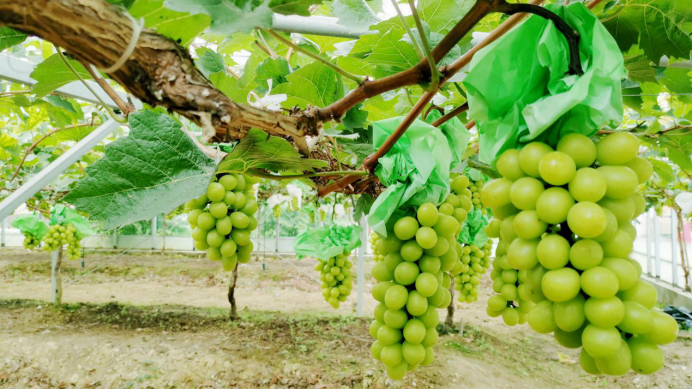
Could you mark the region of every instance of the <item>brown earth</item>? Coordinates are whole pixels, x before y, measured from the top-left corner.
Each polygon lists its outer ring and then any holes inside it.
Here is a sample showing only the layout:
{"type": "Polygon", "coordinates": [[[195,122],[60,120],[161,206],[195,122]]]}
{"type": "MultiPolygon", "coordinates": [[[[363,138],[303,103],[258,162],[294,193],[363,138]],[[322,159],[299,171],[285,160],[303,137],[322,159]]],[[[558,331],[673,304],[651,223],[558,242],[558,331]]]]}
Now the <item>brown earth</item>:
{"type": "MultiPolygon", "coordinates": [[[[0,249],[0,387],[95,387],[128,388],[197,387],[326,388],[340,387],[397,388],[691,388],[691,333],[683,333],[676,342],[663,347],[667,360],[664,368],[651,376],[630,374],[617,378],[585,374],[577,363],[577,351],[562,348],[548,335],[540,335],[525,326],[508,328],[497,318],[487,318],[484,308],[485,296],[477,303],[457,305],[455,324],[463,324],[463,332],[440,336],[434,363],[407,375],[403,381],[386,380],[381,365],[369,356],[368,318],[355,317],[356,290],[339,310],[334,310],[321,299],[312,260],[266,258],[264,263],[257,259],[241,267],[237,292],[240,320],[229,322],[226,292],[229,276],[216,263],[185,255],[123,255],[104,253],[88,254],[83,269],[79,260],[63,266],[64,305],[58,309],[50,305],[50,261],[45,253],[28,254],[24,250],[0,249]]],[[[375,305],[366,282],[366,315],[370,315],[375,305]]],[[[491,286],[482,287],[487,294],[491,286]]]]}

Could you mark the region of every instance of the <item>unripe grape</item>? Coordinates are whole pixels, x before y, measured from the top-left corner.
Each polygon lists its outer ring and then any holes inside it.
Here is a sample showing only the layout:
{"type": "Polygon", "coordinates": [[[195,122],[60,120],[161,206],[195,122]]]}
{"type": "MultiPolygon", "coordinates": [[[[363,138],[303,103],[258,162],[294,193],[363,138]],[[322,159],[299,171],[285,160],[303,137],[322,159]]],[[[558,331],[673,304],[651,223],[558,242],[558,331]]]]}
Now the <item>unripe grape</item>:
{"type": "Polygon", "coordinates": [[[560,152],[550,152],[542,157],[539,163],[539,171],[542,179],[548,183],[556,186],[560,186],[569,183],[575,175],[576,171],[576,165],[572,158],[567,154],[560,152]]]}
{"type": "Polygon", "coordinates": [[[639,184],[644,184],[648,180],[649,180],[653,173],[653,168],[650,162],[640,157],[636,157],[624,164],[635,172],[638,177],[639,184]]]}
{"type": "Polygon", "coordinates": [[[625,131],[618,131],[620,132],[615,132],[601,139],[597,146],[597,162],[601,165],[615,165],[624,164],[630,161],[636,157],[639,149],[639,141],[635,136],[625,131]]]}
{"type": "Polygon", "coordinates": [[[568,213],[575,203],[575,202],[569,193],[565,189],[558,187],[552,187],[542,192],[536,203],[536,211],[540,219],[547,223],[556,224],[564,222],[567,220],[568,213]]]}
{"type": "Polygon", "coordinates": [[[511,181],[515,181],[526,175],[525,174],[520,167],[520,152],[515,149],[508,149],[500,155],[496,161],[495,165],[498,172],[505,178],[511,181]]]}
{"type": "Polygon", "coordinates": [[[664,364],[664,358],[661,349],[655,344],[649,342],[643,338],[639,337],[632,337],[627,342],[630,349],[632,361],[631,366],[635,372],[643,374],[650,374],[659,370],[664,364]]]}
{"type": "Polygon", "coordinates": [[[633,170],[625,166],[602,166],[596,170],[603,175],[606,180],[607,188],[605,196],[612,199],[625,199],[630,197],[634,194],[638,184],[638,178],[633,170]]]}
{"type": "Polygon", "coordinates": [[[593,164],[597,156],[597,147],[589,138],[581,134],[575,133],[570,133],[562,137],[557,144],[556,150],[564,153],[570,156],[574,161],[577,168],[587,167],[593,164]]]}
{"type": "Polygon", "coordinates": [[[514,206],[521,210],[531,210],[535,209],[538,199],[544,190],[544,186],[538,179],[530,177],[523,177],[512,183],[509,194],[510,200],[514,206]]]}
{"type": "Polygon", "coordinates": [[[568,225],[574,233],[583,238],[592,238],[597,236],[605,230],[607,224],[606,215],[599,205],[591,202],[580,202],[571,207],[567,219],[568,225]]]}
{"type": "Polygon", "coordinates": [[[584,201],[596,203],[603,198],[606,193],[607,187],[607,183],[606,179],[601,172],[596,169],[586,167],[578,170],[569,184],[570,195],[577,201],[584,201]]]}

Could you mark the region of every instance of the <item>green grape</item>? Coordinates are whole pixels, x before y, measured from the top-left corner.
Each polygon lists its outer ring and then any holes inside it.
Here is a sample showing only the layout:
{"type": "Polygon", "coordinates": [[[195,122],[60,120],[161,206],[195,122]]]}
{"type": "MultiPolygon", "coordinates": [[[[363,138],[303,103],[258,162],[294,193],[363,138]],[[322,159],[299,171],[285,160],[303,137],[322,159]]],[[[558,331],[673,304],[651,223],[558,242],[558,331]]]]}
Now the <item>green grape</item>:
{"type": "Polygon", "coordinates": [[[554,310],[553,308],[554,304],[550,300],[545,300],[540,302],[531,308],[528,314],[528,325],[534,330],[539,333],[552,333],[556,328],[556,324],[554,318],[554,310]]]}
{"type": "Polygon", "coordinates": [[[642,280],[638,280],[632,288],[618,293],[619,298],[624,301],[633,301],[639,303],[649,309],[653,308],[657,301],[657,291],[651,284],[642,280]]]}
{"type": "Polygon", "coordinates": [[[548,269],[556,269],[563,268],[568,263],[571,247],[569,242],[564,237],[554,234],[543,237],[537,247],[537,259],[542,266],[548,269]]]}
{"type": "Polygon", "coordinates": [[[233,174],[228,174],[223,176],[219,179],[219,183],[223,186],[225,190],[230,191],[234,190],[236,188],[237,182],[237,176],[233,174]]]}
{"type": "Polygon", "coordinates": [[[603,198],[607,190],[607,183],[606,179],[599,170],[587,167],[578,170],[568,186],[570,194],[574,199],[580,202],[584,201],[596,203],[603,198]]]}
{"type": "Polygon", "coordinates": [[[486,207],[495,208],[504,206],[510,203],[510,191],[512,184],[509,180],[502,178],[488,182],[484,187],[481,193],[481,201],[486,207]]]}
{"type": "Polygon", "coordinates": [[[603,208],[607,209],[613,213],[618,223],[628,223],[633,219],[635,211],[635,205],[632,198],[624,199],[614,199],[604,198],[597,203],[603,208]]]}
{"type": "Polygon", "coordinates": [[[438,211],[435,205],[429,203],[425,203],[418,208],[417,213],[417,218],[422,227],[432,227],[437,223],[438,219],[438,211]]]}
{"type": "Polygon", "coordinates": [[[584,371],[591,374],[600,376],[601,372],[597,366],[595,360],[589,355],[587,351],[583,348],[579,356],[579,362],[584,371]]]}
{"type": "MultiPolygon", "coordinates": [[[[326,302],[327,302],[336,309],[340,308],[340,303],[346,301],[352,289],[352,279],[350,276],[350,269],[352,265],[348,259],[349,253],[347,252],[328,259],[318,259],[315,270],[320,272],[320,278],[323,287],[322,294],[326,302]]],[[[375,338],[380,326],[375,325],[382,325],[378,321],[374,321],[371,326],[370,332],[375,338]]],[[[239,247],[239,252],[245,247],[239,247]]],[[[379,266],[383,266],[383,263],[378,263],[379,266]]],[[[247,244],[252,246],[252,243],[247,244]]]]}
{"type": "Polygon", "coordinates": [[[212,229],[216,225],[216,221],[214,217],[208,212],[203,212],[198,216],[197,225],[199,228],[206,231],[212,229]]]}
{"type": "Polygon", "coordinates": [[[228,209],[226,204],[222,202],[212,202],[209,207],[209,212],[214,219],[219,219],[225,217],[227,214],[228,209]]]}
{"type": "Polygon", "coordinates": [[[571,247],[569,257],[571,265],[578,270],[587,270],[597,266],[601,263],[604,254],[601,246],[595,240],[583,239],[575,242],[571,247]]]}
{"type": "Polygon", "coordinates": [[[580,202],[571,207],[567,219],[568,225],[574,233],[583,238],[592,238],[597,236],[605,230],[607,223],[606,215],[600,206],[591,202],[580,202]]]}
{"type": "Polygon", "coordinates": [[[625,166],[603,166],[596,169],[606,179],[607,187],[605,196],[612,199],[625,199],[630,197],[634,194],[638,184],[638,178],[635,172],[631,169],[625,166]]]}
{"type": "Polygon", "coordinates": [[[219,202],[223,200],[226,192],[226,190],[222,184],[213,182],[208,185],[206,196],[212,202],[219,202]]]}
{"type": "Polygon", "coordinates": [[[671,343],[676,340],[678,333],[678,329],[679,329],[677,321],[671,316],[660,311],[652,310],[652,317],[653,323],[652,327],[649,331],[639,335],[639,337],[651,343],[662,345],[671,343]]]}
{"type": "Polygon", "coordinates": [[[646,202],[645,198],[641,193],[637,192],[631,196],[634,206],[634,210],[633,219],[634,219],[641,215],[645,210],[646,206],[646,202]]]}
{"type": "Polygon", "coordinates": [[[557,186],[568,184],[573,178],[576,172],[576,164],[570,156],[561,152],[551,152],[544,155],[539,162],[539,170],[541,178],[548,183],[557,186]]]}
{"type": "Polygon", "coordinates": [[[224,216],[223,218],[216,220],[216,229],[220,234],[225,236],[229,234],[233,228],[231,218],[228,216],[224,216]]]}
{"type": "Polygon", "coordinates": [[[619,324],[623,319],[625,315],[625,307],[623,303],[619,298],[615,297],[601,298],[591,297],[585,301],[584,310],[585,316],[589,322],[599,327],[606,328],[610,328],[619,324]]]}
{"type": "Polygon", "coordinates": [[[436,245],[438,238],[437,234],[433,228],[424,226],[419,228],[416,233],[415,238],[416,236],[416,242],[424,249],[432,249],[436,245]]]}
{"type": "Polygon", "coordinates": [[[615,355],[605,358],[595,358],[594,360],[597,367],[602,373],[614,376],[618,376],[626,374],[631,368],[631,354],[630,349],[625,340],[621,340],[621,345],[615,355]]]}
{"type": "Polygon", "coordinates": [[[564,222],[567,220],[568,214],[575,202],[569,193],[565,189],[558,187],[552,187],[542,192],[536,203],[536,211],[540,219],[547,223],[556,224],[564,222]]]}
{"type": "Polygon", "coordinates": [[[618,220],[612,211],[606,208],[602,207],[602,211],[603,210],[607,218],[607,224],[605,230],[599,235],[593,238],[593,240],[600,243],[612,238],[615,234],[619,226],[618,220]]]}
{"type": "Polygon", "coordinates": [[[514,206],[521,210],[531,210],[535,209],[538,199],[544,190],[544,185],[537,179],[530,177],[523,177],[512,183],[509,194],[510,200],[514,206]]]}
{"type": "Polygon", "coordinates": [[[524,146],[519,153],[519,166],[526,175],[538,178],[540,177],[539,166],[540,160],[547,154],[553,152],[552,148],[545,144],[540,142],[533,142],[524,146]]]}
{"type": "Polygon", "coordinates": [[[584,330],[582,336],[582,341],[583,347],[589,355],[595,358],[606,358],[615,355],[621,347],[621,336],[618,330],[613,327],[604,328],[598,327],[590,323],[584,330]]]}
{"type": "Polygon", "coordinates": [[[415,236],[419,228],[419,224],[415,218],[411,217],[403,217],[396,222],[394,226],[394,233],[398,239],[403,240],[409,240],[415,236]]]}
{"type": "Polygon", "coordinates": [[[655,372],[662,368],[664,364],[664,359],[662,351],[656,344],[649,342],[643,338],[639,337],[632,337],[627,342],[630,349],[632,362],[631,365],[632,369],[637,372],[643,374],[650,374],[655,372]]]}
{"type": "Polygon", "coordinates": [[[513,149],[508,149],[499,156],[495,164],[496,168],[501,175],[505,178],[511,181],[515,181],[521,178],[525,175],[520,166],[520,151],[513,149]]]}
{"type": "Polygon", "coordinates": [[[637,155],[640,143],[638,139],[633,135],[624,131],[615,132],[601,139],[597,146],[597,162],[601,165],[617,165],[624,164],[634,159],[637,155]]]}
{"type": "Polygon", "coordinates": [[[538,240],[530,240],[519,238],[515,238],[508,249],[507,262],[514,268],[520,270],[527,270],[533,267],[538,263],[537,252],[538,240]]]}
{"type": "Polygon", "coordinates": [[[636,302],[630,301],[624,302],[625,311],[625,315],[622,320],[617,326],[621,330],[627,333],[636,334],[642,334],[647,333],[654,327],[654,322],[651,310],[636,302]]]}
{"type": "Polygon", "coordinates": [[[618,291],[618,279],[614,273],[607,268],[600,266],[595,266],[583,272],[580,277],[580,283],[583,291],[591,297],[604,298],[608,298],[614,296],[618,291]]]}
{"type": "Polygon", "coordinates": [[[537,212],[533,210],[525,210],[517,214],[513,220],[513,227],[517,236],[523,239],[532,239],[539,238],[542,234],[546,232],[547,227],[547,223],[541,220],[537,212]]]}
{"type": "Polygon", "coordinates": [[[579,294],[572,299],[567,301],[554,303],[553,307],[556,326],[563,331],[570,332],[576,331],[582,327],[585,322],[585,317],[584,310],[585,298],[579,294]]]}
{"type": "Polygon", "coordinates": [[[544,295],[550,300],[554,302],[562,302],[567,301],[575,297],[580,292],[581,282],[581,276],[575,270],[568,268],[560,268],[562,269],[550,270],[543,275],[541,282],[541,288],[544,295]]]}
{"type": "Polygon", "coordinates": [[[633,287],[638,280],[639,276],[637,270],[629,261],[619,258],[606,258],[601,262],[600,266],[607,268],[615,274],[618,280],[618,284],[619,286],[618,291],[624,291],[633,287]]]}
{"type": "Polygon", "coordinates": [[[646,160],[640,157],[636,157],[626,163],[625,165],[633,170],[637,174],[639,184],[644,184],[648,180],[649,180],[653,173],[653,169],[651,164],[646,160]]]}
{"type": "Polygon", "coordinates": [[[558,143],[556,149],[557,151],[562,152],[570,156],[574,161],[577,168],[589,167],[593,164],[597,156],[597,147],[589,138],[581,134],[575,133],[571,133],[562,137],[558,143]]]}

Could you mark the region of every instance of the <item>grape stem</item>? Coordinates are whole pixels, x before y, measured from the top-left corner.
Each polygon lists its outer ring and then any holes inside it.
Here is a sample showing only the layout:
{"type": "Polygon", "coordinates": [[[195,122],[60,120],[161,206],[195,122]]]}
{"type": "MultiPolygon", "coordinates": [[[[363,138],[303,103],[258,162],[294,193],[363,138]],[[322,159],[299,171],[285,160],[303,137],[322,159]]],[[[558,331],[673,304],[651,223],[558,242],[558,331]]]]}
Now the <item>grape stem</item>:
{"type": "MultiPolygon", "coordinates": [[[[370,174],[366,171],[351,170],[339,171],[315,172],[303,174],[287,175],[277,175],[271,174],[255,169],[250,169],[246,172],[253,176],[273,180],[280,180],[315,177],[325,177],[351,175],[359,177],[370,174]]],[[[218,171],[217,174],[222,173],[234,173],[231,171],[218,171]]]]}

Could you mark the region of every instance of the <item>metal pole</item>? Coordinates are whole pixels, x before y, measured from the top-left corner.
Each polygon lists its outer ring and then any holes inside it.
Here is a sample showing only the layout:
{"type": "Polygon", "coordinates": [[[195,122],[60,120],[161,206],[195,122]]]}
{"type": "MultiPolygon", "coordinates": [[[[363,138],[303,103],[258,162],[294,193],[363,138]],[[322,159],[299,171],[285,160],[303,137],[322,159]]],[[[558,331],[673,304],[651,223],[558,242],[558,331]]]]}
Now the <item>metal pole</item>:
{"type": "Polygon", "coordinates": [[[672,270],[672,283],[674,286],[678,286],[678,269],[677,241],[674,237],[678,235],[677,222],[675,215],[674,208],[670,208],[671,230],[671,235],[670,233],[671,241],[672,270]]]}
{"type": "Polygon", "coordinates": [[[2,221],[2,228],[0,238],[0,245],[1,247],[5,247],[6,245],[6,238],[7,222],[7,218],[4,218],[2,221]]]}
{"type": "Polygon", "coordinates": [[[275,13],[273,17],[272,29],[278,31],[300,33],[315,35],[350,38],[357,38],[363,35],[377,33],[377,31],[368,30],[356,31],[339,24],[338,23],[338,18],[319,16],[311,16],[307,17],[295,15],[288,16],[275,13]]]}
{"type": "Polygon", "coordinates": [[[653,222],[652,221],[653,209],[650,209],[646,214],[646,246],[646,266],[647,274],[651,276],[652,274],[652,241],[653,239],[652,234],[652,230],[653,222]]]}
{"type": "Polygon", "coordinates": [[[363,216],[360,221],[361,229],[360,240],[361,238],[361,246],[359,249],[357,271],[357,316],[363,316],[364,310],[364,285],[365,279],[364,275],[365,261],[365,255],[368,245],[367,235],[368,225],[365,216],[363,216]]]}
{"type": "Polygon", "coordinates": [[[56,178],[71,165],[76,162],[85,154],[120,126],[115,120],[109,119],[63,154],[19,188],[13,192],[0,203],[0,219],[3,219],[12,214],[18,207],[51,182],[56,178]]]}
{"type": "Polygon", "coordinates": [[[655,257],[655,277],[660,279],[661,273],[661,264],[660,247],[659,242],[660,244],[660,234],[659,217],[656,215],[654,215],[653,220],[654,237],[655,257]]]}
{"type": "Polygon", "coordinates": [[[154,217],[151,222],[151,227],[152,231],[151,236],[151,249],[155,249],[156,245],[157,229],[157,216],[154,216],[154,217]]]}

